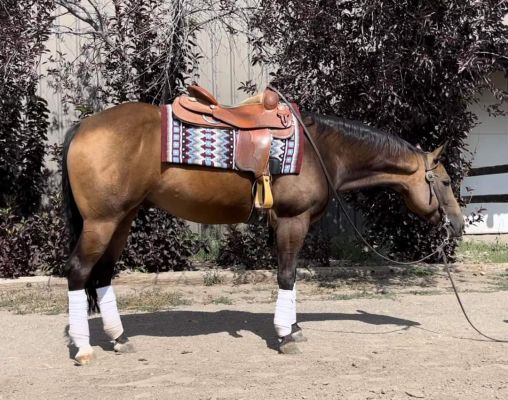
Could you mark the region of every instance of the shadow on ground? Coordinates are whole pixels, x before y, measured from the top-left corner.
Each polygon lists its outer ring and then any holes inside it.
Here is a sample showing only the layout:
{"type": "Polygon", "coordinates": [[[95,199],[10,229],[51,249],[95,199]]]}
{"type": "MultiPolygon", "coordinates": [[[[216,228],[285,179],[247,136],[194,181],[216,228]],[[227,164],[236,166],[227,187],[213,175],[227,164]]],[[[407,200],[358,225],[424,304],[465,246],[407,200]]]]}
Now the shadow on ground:
{"type": "MultiPolygon", "coordinates": [[[[213,312],[176,310],[160,312],[132,314],[123,315],[122,320],[126,334],[130,337],[141,336],[179,337],[205,335],[226,332],[234,338],[242,338],[240,331],[248,331],[255,334],[265,341],[269,348],[276,349],[278,345],[273,328],[273,313],[255,313],[232,310],[224,310],[213,312]]],[[[395,325],[407,329],[412,326],[417,326],[421,324],[413,321],[380,314],[372,314],[358,309],[356,313],[299,313],[299,323],[322,321],[357,321],[373,325],[395,325]]],[[[110,350],[111,346],[102,330],[102,323],[100,317],[90,319],[90,335],[92,339],[92,345],[102,346],[105,350],[110,350]]]]}

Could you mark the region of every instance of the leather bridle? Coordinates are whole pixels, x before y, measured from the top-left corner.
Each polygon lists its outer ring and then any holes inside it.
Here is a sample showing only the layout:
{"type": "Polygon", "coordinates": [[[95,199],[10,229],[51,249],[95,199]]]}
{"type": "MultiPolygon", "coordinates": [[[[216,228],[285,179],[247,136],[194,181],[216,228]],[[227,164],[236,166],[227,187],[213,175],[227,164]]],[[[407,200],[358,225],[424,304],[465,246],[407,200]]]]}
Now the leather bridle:
{"type": "Polygon", "coordinates": [[[429,205],[431,205],[433,197],[436,197],[438,204],[438,210],[442,218],[443,222],[443,226],[449,234],[448,230],[451,223],[448,217],[444,208],[444,201],[440,197],[440,191],[436,190],[435,185],[437,176],[435,171],[440,164],[439,161],[432,166],[429,166],[428,158],[429,152],[423,153],[423,157],[425,169],[425,180],[429,187],[429,205]]]}

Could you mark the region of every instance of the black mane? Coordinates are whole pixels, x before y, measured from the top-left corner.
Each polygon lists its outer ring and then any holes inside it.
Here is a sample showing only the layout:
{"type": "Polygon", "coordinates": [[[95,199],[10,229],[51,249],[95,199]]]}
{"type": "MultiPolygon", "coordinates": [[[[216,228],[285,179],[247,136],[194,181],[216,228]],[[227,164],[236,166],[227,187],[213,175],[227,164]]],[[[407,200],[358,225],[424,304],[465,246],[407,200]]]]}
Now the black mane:
{"type": "Polygon", "coordinates": [[[407,153],[422,153],[422,151],[401,138],[392,134],[369,126],[359,121],[355,121],[328,115],[310,114],[307,115],[311,117],[318,126],[318,131],[323,133],[332,130],[339,133],[346,139],[366,146],[375,152],[382,152],[388,155],[397,157],[407,153]]]}

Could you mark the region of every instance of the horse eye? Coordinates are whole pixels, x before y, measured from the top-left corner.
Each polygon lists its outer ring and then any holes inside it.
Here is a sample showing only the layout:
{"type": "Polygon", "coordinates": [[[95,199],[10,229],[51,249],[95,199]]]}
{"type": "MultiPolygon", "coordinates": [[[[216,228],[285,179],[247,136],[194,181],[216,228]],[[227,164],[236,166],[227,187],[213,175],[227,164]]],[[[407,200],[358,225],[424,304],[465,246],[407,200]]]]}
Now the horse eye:
{"type": "Polygon", "coordinates": [[[444,186],[450,186],[451,182],[449,181],[444,181],[442,182],[444,186]]]}

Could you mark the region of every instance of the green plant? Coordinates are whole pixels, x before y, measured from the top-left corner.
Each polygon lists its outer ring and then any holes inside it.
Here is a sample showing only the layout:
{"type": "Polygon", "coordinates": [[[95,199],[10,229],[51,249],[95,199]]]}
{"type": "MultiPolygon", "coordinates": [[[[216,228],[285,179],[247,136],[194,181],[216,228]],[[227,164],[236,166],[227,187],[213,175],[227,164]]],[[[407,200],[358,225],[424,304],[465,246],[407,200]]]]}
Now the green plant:
{"type": "Polygon", "coordinates": [[[59,290],[54,290],[45,286],[34,286],[36,287],[26,288],[19,290],[4,290],[0,291],[0,308],[20,315],[40,313],[41,314],[57,314],[66,313],[68,306],[68,300],[66,292],[59,290]]]}
{"type": "Polygon", "coordinates": [[[193,256],[193,260],[205,262],[215,262],[219,254],[221,241],[221,230],[220,225],[201,225],[201,231],[199,240],[202,245],[201,249],[193,256]]]}
{"type": "Polygon", "coordinates": [[[353,293],[345,294],[333,294],[328,297],[327,300],[338,301],[342,301],[360,299],[386,299],[395,300],[397,296],[393,293],[376,294],[368,292],[364,290],[362,291],[358,291],[353,293]]]}
{"type": "Polygon", "coordinates": [[[31,242],[30,237],[27,233],[27,223],[23,220],[19,221],[16,215],[9,209],[0,209],[0,277],[6,277],[10,278],[22,276],[31,275],[35,272],[35,268],[31,251],[31,242]]]}
{"type": "Polygon", "coordinates": [[[233,300],[226,296],[220,296],[218,297],[217,297],[212,300],[213,304],[220,305],[218,304],[231,305],[233,304],[233,300]]]}
{"type": "Polygon", "coordinates": [[[154,287],[147,290],[134,291],[133,293],[123,294],[118,296],[118,307],[122,310],[134,310],[139,311],[154,312],[174,307],[191,304],[190,300],[185,298],[182,293],[175,291],[167,291],[158,287],[154,287]]]}
{"type": "Polygon", "coordinates": [[[218,271],[214,270],[212,270],[206,272],[203,277],[204,285],[207,286],[211,286],[221,284],[225,281],[218,271]]]}
{"type": "Polygon", "coordinates": [[[428,267],[417,266],[413,266],[407,270],[407,274],[412,275],[418,277],[429,277],[435,275],[436,271],[435,270],[428,267]]]}
{"type": "MultiPolygon", "coordinates": [[[[0,209],[0,277],[10,278],[31,275],[37,271],[53,275],[63,276],[69,253],[68,245],[69,238],[63,217],[61,194],[56,186],[50,185],[46,193],[47,201],[39,211],[30,216],[21,219],[10,209],[0,209]]],[[[162,211],[150,209],[141,212],[133,227],[122,256],[116,267],[117,271],[128,268],[132,268],[143,272],[150,272],[188,269],[192,268],[190,257],[202,247],[196,235],[192,234],[184,221],[175,218],[162,211]]]]}
{"type": "Polygon", "coordinates": [[[466,262],[481,263],[485,262],[502,263],[508,263],[508,243],[503,243],[497,239],[493,242],[486,242],[475,240],[464,240],[458,244],[457,255],[459,261],[466,262]]]}

